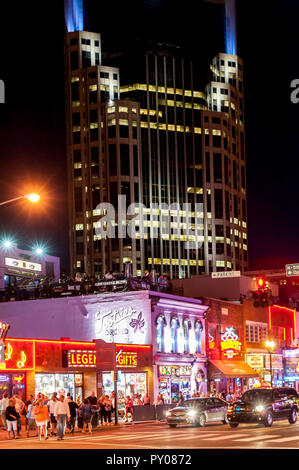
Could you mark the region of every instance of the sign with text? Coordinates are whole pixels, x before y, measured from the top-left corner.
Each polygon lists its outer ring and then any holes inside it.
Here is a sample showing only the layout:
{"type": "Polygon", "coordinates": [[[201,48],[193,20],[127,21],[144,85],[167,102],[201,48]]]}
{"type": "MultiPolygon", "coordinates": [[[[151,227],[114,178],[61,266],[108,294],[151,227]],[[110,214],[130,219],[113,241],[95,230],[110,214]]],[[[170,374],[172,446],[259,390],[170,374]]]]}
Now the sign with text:
{"type": "Polygon", "coordinates": [[[233,327],[226,327],[224,332],[221,335],[221,350],[226,358],[232,358],[238,355],[239,355],[241,347],[241,342],[239,341],[239,337],[238,330],[237,330],[233,327]]]}
{"type": "Polygon", "coordinates": [[[284,267],[286,267],[286,276],[289,277],[295,276],[299,276],[299,263],[294,263],[296,264],[288,264],[284,267]]]}
{"type": "MultiPolygon", "coordinates": [[[[95,338],[103,340],[109,343],[140,344],[151,344],[151,321],[150,302],[138,300],[130,302],[115,302],[105,305],[98,303],[98,310],[94,311],[95,330],[95,338]]],[[[95,309],[95,305],[91,308],[95,309]]],[[[91,307],[87,306],[88,310],[91,307]]]]}
{"type": "Polygon", "coordinates": [[[254,369],[260,369],[264,368],[264,361],[265,355],[263,354],[256,354],[252,355],[246,355],[246,363],[251,367],[254,369]]]}
{"type": "Polygon", "coordinates": [[[42,265],[38,263],[36,263],[25,261],[21,259],[17,259],[6,257],[5,258],[5,265],[11,267],[15,268],[19,268],[37,272],[41,272],[42,270],[42,265]]]}
{"type": "Polygon", "coordinates": [[[116,353],[116,363],[117,367],[127,367],[125,368],[137,367],[137,352],[129,351],[125,351],[122,349],[116,353]]]}
{"type": "Polygon", "coordinates": [[[211,277],[212,279],[221,278],[230,278],[239,277],[241,276],[241,272],[239,271],[221,271],[219,272],[213,272],[211,273],[211,277]]]}
{"type": "Polygon", "coordinates": [[[159,376],[171,376],[176,377],[187,376],[191,376],[192,368],[191,366],[170,366],[166,365],[164,366],[159,366],[158,372],[159,376]]]}
{"type": "Polygon", "coordinates": [[[72,368],[72,367],[76,368],[78,367],[83,368],[92,367],[96,367],[96,355],[95,351],[69,350],[63,352],[67,354],[67,367],[72,368]]]}

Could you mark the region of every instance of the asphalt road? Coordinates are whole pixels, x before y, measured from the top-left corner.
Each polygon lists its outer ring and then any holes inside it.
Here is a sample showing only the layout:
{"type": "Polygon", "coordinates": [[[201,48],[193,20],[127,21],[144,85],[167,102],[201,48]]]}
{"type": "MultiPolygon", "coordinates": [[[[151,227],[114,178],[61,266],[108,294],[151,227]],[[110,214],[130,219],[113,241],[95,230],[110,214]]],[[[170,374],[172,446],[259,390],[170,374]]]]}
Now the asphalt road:
{"type": "Polygon", "coordinates": [[[291,425],[286,421],[273,422],[272,428],[267,428],[260,425],[250,424],[252,425],[242,424],[235,429],[231,429],[228,425],[218,424],[209,424],[203,428],[184,426],[170,428],[164,423],[153,423],[129,425],[118,428],[105,429],[93,432],[91,436],[77,432],[73,435],[66,434],[63,441],[59,441],[54,437],[41,441],[34,437],[28,438],[22,437],[17,440],[7,440],[6,433],[1,430],[0,441],[0,450],[5,449],[109,449],[211,449],[299,449],[299,423],[291,425]]]}

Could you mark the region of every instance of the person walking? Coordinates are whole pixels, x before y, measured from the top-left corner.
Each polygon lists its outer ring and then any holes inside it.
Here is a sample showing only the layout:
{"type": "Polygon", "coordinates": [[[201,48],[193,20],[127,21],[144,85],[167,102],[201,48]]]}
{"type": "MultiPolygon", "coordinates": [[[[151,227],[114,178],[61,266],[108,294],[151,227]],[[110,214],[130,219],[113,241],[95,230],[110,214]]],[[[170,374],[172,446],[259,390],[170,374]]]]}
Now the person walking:
{"type": "Polygon", "coordinates": [[[103,403],[104,401],[104,396],[101,396],[98,401],[99,409],[100,420],[100,424],[103,425],[104,421],[105,413],[105,407],[103,403]]]}
{"type": "Polygon", "coordinates": [[[43,399],[39,399],[36,404],[33,411],[37,427],[38,428],[39,440],[41,440],[43,434],[46,441],[48,439],[47,432],[47,428],[49,417],[49,413],[48,406],[44,404],[44,400],[43,399]]]}
{"type": "Polygon", "coordinates": [[[84,399],[83,403],[80,408],[83,420],[83,428],[82,432],[85,433],[86,431],[86,427],[88,427],[90,435],[92,431],[91,419],[92,417],[92,406],[88,399],[84,399]]]}
{"type": "Polygon", "coordinates": [[[68,403],[65,399],[64,395],[60,395],[59,399],[56,404],[55,407],[54,415],[57,420],[57,440],[63,440],[64,438],[66,424],[67,422],[70,418],[70,411],[68,403]]]}
{"type": "Polygon", "coordinates": [[[28,417],[27,419],[29,405],[33,403],[34,399],[34,396],[31,394],[28,399],[29,400],[25,401],[25,406],[24,410],[25,418],[25,427],[27,433],[28,427],[28,417]]]}
{"type": "Polygon", "coordinates": [[[50,420],[51,426],[50,436],[56,436],[57,434],[57,421],[55,415],[55,408],[57,401],[57,397],[54,393],[48,403],[49,409],[50,420]]]}
{"type": "Polygon", "coordinates": [[[128,422],[129,416],[132,420],[133,414],[133,401],[129,395],[128,395],[125,402],[125,422],[128,422]]]}
{"type": "Polygon", "coordinates": [[[111,415],[112,411],[112,401],[110,397],[109,399],[109,395],[105,395],[105,398],[103,402],[105,409],[105,416],[104,414],[105,425],[111,425],[112,423],[111,415]]]}
{"type": "Polygon", "coordinates": [[[28,404],[27,407],[27,412],[26,416],[27,422],[27,427],[26,431],[27,433],[27,437],[30,437],[30,430],[34,430],[35,432],[35,436],[38,437],[38,431],[37,427],[34,413],[35,401],[32,401],[34,402],[28,404]]]}
{"type": "Polygon", "coordinates": [[[10,439],[10,432],[12,431],[15,440],[18,438],[17,433],[17,422],[20,416],[15,407],[15,401],[14,399],[10,399],[8,405],[6,409],[6,424],[8,435],[8,439],[10,439]]]}
{"type": "Polygon", "coordinates": [[[77,409],[79,408],[78,404],[74,401],[72,396],[70,396],[68,403],[70,411],[70,418],[69,422],[70,426],[70,433],[74,433],[76,421],[77,413],[77,409]]]}
{"type": "Polygon", "coordinates": [[[5,392],[3,395],[2,399],[0,402],[0,415],[3,427],[3,430],[6,430],[7,426],[6,425],[6,409],[9,403],[8,394],[5,392]]]}
{"type": "Polygon", "coordinates": [[[21,430],[21,417],[25,408],[25,404],[20,398],[18,394],[16,394],[12,397],[15,401],[15,406],[16,410],[19,415],[18,419],[17,420],[17,435],[20,436],[21,430]]]}
{"type": "Polygon", "coordinates": [[[81,411],[81,406],[83,403],[80,397],[81,396],[77,396],[77,398],[76,402],[78,406],[77,413],[78,413],[77,418],[77,425],[79,429],[83,429],[83,419],[81,411]]]}

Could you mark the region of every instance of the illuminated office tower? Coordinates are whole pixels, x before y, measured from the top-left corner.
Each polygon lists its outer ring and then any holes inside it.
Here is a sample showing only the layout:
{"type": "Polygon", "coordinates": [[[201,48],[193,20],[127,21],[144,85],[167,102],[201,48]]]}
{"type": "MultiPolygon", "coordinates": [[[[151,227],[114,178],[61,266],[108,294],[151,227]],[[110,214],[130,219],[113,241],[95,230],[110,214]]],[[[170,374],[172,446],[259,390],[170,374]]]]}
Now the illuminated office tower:
{"type": "Polygon", "coordinates": [[[123,238],[115,240],[103,238],[97,234],[95,228],[99,221],[98,204],[115,200],[115,194],[126,194],[128,203],[140,197],[141,188],[139,163],[140,157],[139,132],[139,104],[130,102],[122,103],[119,99],[119,69],[101,65],[101,39],[99,34],[77,31],[66,33],[65,59],[66,63],[66,91],[68,190],[70,259],[72,274],[77,270],[99,275],[109,269],[119,269],[119,257],[124,264],[127,260],[134,261],[134,266],[142,264],[136,253],[136,241],[123,238]]]}
{"type": "MultiPolygon", "coordinates": [[[[125,50],[119,44],[119,51],[101,53],[101,34],[79,31],[76,26],[66,34],[66,96],[68,167],[70,253],[72,274],[78,269],[93,274],[103,274],[111,269],[116,272],[124,271],[126,261],[131,263],[133,275],[143,275],[146,270],[166,274],[173,278],[210,273],[214,271],[247,270],[247,237],[245,147],[243,100],[243,78],[242,61],[233,52],[236,46],[235,29],[234,0],[226,0],[226,15],[226,52],[215,55],[209,69],[204,70],[198,59],[200,48],[194,54],[179,47],[151,42],[138,41],[125,50]],[[101,216],[95,209],[100,202],[108,202],[117,208],[117,196],[126,194],[127,204],[140,201],[145,207],[143,214],[147,236],[136,240],[127,236],[119,237],[123,227],[115,224],[116,238],[99,237],[95,229],[101,216]],[[166,214],[162,209],[164,203],[173,209],[166,214]],[[188,230],[199,229],[197,240],[188,230]],[[162,231],[163,219],[168,229],[162,231]],[[207,71],[211,80],[206,81],[207,71]],[[157,237],[151,236],[156,229],[157,237]],[[158,208],[150,210],[156,204],[158,208]]],[[[127,217],[125,227],[131,218],[127,217]]]]}

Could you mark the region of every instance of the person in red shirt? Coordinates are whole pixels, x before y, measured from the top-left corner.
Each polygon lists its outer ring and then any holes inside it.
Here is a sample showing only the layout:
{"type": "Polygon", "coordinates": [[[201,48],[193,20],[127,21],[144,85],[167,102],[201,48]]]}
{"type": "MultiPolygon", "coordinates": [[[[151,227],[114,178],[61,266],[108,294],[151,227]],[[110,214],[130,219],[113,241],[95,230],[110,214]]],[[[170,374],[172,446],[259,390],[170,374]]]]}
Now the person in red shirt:
{"type": "Polygon", "coordinates": [[[132,418],[133,412],[133,402],[130,396],[127,396],[125,403],[125,415],[126,419],[125,422],[128,422],[129,413],[130,414],[132,418]]]}

